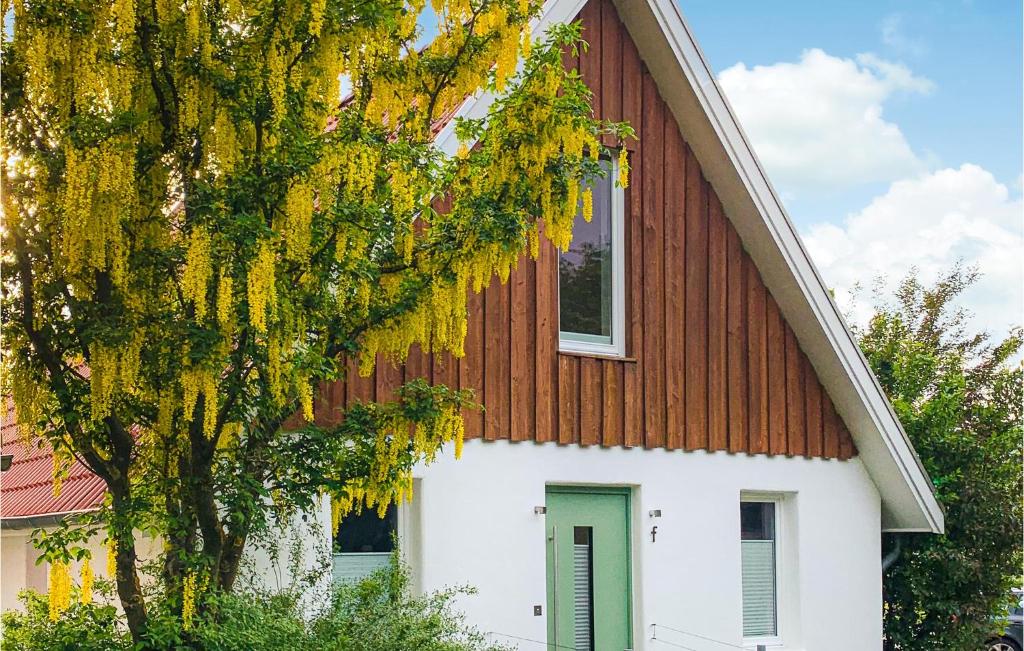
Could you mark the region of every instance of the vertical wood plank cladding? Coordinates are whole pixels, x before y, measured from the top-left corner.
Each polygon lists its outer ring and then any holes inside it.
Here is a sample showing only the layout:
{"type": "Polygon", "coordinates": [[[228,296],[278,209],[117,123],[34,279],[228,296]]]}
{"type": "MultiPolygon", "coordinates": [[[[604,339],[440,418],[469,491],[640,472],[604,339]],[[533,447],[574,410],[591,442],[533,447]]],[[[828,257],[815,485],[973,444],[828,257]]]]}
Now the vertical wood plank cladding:
{"type": "Polygon", "coordinates": [[[380,402],[387,402],[393,400],[394,396],[394,390],[400,386],[403,382],[403,372],[402,368],[378,354],[376,361],[376,367],[375,378],[376,382],[375,401],[380,402]]]}
{"type": "Polygon", "coordinates": [[[766,293],[756,267],[750,258],[744,253],[744,267],[746,271],[747,288],[748,332],[748,381],[749,451],[754,454],[769,453],[768,381],[766,293]]]}
{"type": "Polygon", "coordinates": [[[826,397],[823,401],[824,441],[824,449],[823,456],[830,459],[839,457],[840,451],[840,420],[830,399],[826,397]]]}
{"type": "Polygon", "coordinates": [[[821,386],[809,361],[804,356],[804,373],[806,405],[805,413],[807,437],[806,456],[811,457],[820,457],[823,453],[822,391],[821,386]]]}
{"type": "Polygon", "coordinates": [[[592,0],[580,15],[590,49],[579,58],[563,52],[565,67],[578,70],[592,91],[595,115],[604,119],[629,121],[640,137],[625,143],[633,170],[625,198],[627,347],[625,360],[589,358],[558,353],[558,252],[544,240],[536,263],[524,259],[505,286],[494,279],[482,294],[469,294],[469,319],[463,359],[455,360],[447,353],[431,356],[414,348],[403,368],[382,361],[372,378],[359,378],[351,361],[345,382],[321,386],[316,405],[317,422],[331,422],[333,409],[364,401],[387,400],[399,384],[416,377],[473,391],[487,411],[465,410],[466,436],[605,446],[640,446],[850,458],[857,451],[850,435],[754,265],[644,65],[611,0],[592,0]]]}
{"type": "Polygon", "coordinates": [[[404,382],[408,382],[414,379],[429,379],[430,363],[419,344],[413,344],[410,348],[404,366],[404,382]]]}
{"type": "MultiPolygon", "coordinates": [[[[627,252],[627,287],[628,291],[627,318],[629,332],[628,353],[638,360],[644,359],[643,334],[643,281],[644,255],[642,233],[643,144],[639,137],[626,143],[631,150],[629,156],[631,167],[631,181],[625,197],[627,222],[625,231],[629,245],[627,252]]],[[[623,118],[631,124],[638,136],[642,134],[643,120],[642,86],[643,68],[634,42],[627,36],[622,39],[623,63],[623,118]]],[[[638,446],[643,444],[645,427],[642,374],[635,364],[629,364],[624,370],[625,446],[638,446]]]]}
{"type": "Polygon", "coordinates": [[[747,431],[750,424],[748,417],[748,361],[749,349],[747,339],[747,295],[746,286],[747,272],[744,266],[744,253],[741,242],[735,230],[728,228],[727,259],[727,346],[728,370],[726,386],[728,395],[728,450],[733,453],[744,451],[748,443],[747,431]]]}
{"type": "Polygon", "coordinates": [[[558,383],[557,350],[558,343],[557,252],[552,244],[542,239],[535,272],[536,310],[536,349],[534,358],[536,395],[536,441],[543,442],[557,440],[558,424],[557,395],[558,383]]]}
{"type": "MultiPolygon", "coordinates": [[[[623,30],[616,10],[609,0],[602,0],[600,47],[601,69],[601,87],[600,100],[602,117],[607,120],[618,121],[623,120],[622,99],[622,83],[623,63],[622,42],[623,30]]],[[[617,144],[614,138],[610,136],[605,141],[606,145],[613,146],[617,144]]]]}
{"type": "Polygon", "coordinates": [[[433,383],[447,386],[451,388],[459,388],[458,362],[450,352],[436,353],[430,358],[432,365],[432,373],[433,383]]]}
{"type": "Polygon", "coordinates": [[[686,278],[685,298],[686,312],[686,343],[685,416],[686,424],[685,449],[706,449],[708,445],[707,388],[708,353],[707,348],[708,276],[708,233],[706,188],[699,165],[691,149],[686,148],[685,184],[686,239],[685,248],[686,278]]]}
{"type": "Polygon", "coordinates": [[[664,260],[664,148],[664,106],[652,77],[645,72],[643,78],[643,129],[641,137],[645,143],[642,158],[643,174],[643,243],[644,249],[643,284],[644,356],[643,360],[645,431],[645,446],[660,447],[665,444],[665,377],[664,260]]]}
{"type": "Polygon", "coordinates": [[[726,224],[721,205],[716,195],[712,191],[709,195],[708,217],[709,223],[708,248],[708,381],[708,409],[709,449],[713,451],[727,449],[727,392],[726,385],[727,363],[727,261],[726,224]]]}
{"type": "Polygon", "coordinates": [[[606,447],[620,446],[624,444],[624,403],[623,382],[624,364],[611,360],[602,360],[603,388],[603,399],[601,437],[602,445],[606,447]]]}
{"type": "Polygon", "coordinates": [[[603,422],[602,406],[603,382],[603,375],[601,367],[601,360],[589,357],[580,359],[580,383],[579,416],[580,443],[586,446],[599,444],[601,440],[601,430],[603,422]]]}
{"type": "Polygon", "coordinates": [[[329,416],[334,402],[332,399],[333,382],[321,382],[314,392],[313,407],[314,419],[314,423],[320,426],[325,426],[329,425],[329,416]]]}
{"type": "MultiPolygon", "coordinates": [[[[484,294],[470,291],[467,301],[467,312],[469,316],[464,344],[464,356],[458,363],[459,389],[471,389],[474,393],[474,401],[479,405],[483,405],[484,373],[484,339],[483,335],[484,319],[484,294]]],[[[464,409],[462,413],[465,421],[465,438],[478,438],[483,435],[485,414],[481,407],[464,409]]]]}
{"type": "Polygon", "coordinates": [[[837,417],[839,432],[839,450],[838,459],[845,460],[852,458],[856,453],[856,449],[850,433],[842,423],[841,419],[837,417]]]}
{"type": "Polygon", "coordinates": [[[485,339],[484,362],[485,375],[484,386],[485,425],[484,438],[490,440],[509,437],[510,393],[509,324],[509,285],[501,283],[495,275],[486,291],[485,300],[484,331],[485,339]]]}
{"type": "Polygon", "coordinates": [[[685,145],[672,116],[667,114],[664,139],[665,149],[666,190],[665,195],[665,342],[664,353],[666,361],[667,447],[671,449],[682,448],[684,444],[686,415],[685,398],[685,374],[686,321],[685,288],[686,279],[685,244],[686,153],[685,145]]]}
{"type": "Polygon", "coordinates": [[[601,106],[602,91],[601,82],[601,22],[602,0],[592,0],[583,7],[578,17],[582,27],[582,38],[589,45],[582,48],[579,54],[579,70],[580,74],[592,92],[594,100],[592,106],[595,118],[602,119],[601,106]]]}
{"type": "Polygon", "coordinates": [[[532,439],[536,433],[536,357],[536,264],[528,255],[521,258],[517,269],[510,280],[511,290],[511,439],[515,441],[532,439]]]}
{"type": "Polygon", "coordinates": [[[624,447],[636,447],[643,444],[643,422],[642,377],[636,364],[626,364],[623,370],[624,404],[625,436],[624,447]]]}
{"type": "Polygon", "coordinates": [[[774,298],[767,293],[766,306],[766,327],[768,351],[768,390],[769,422],[769,453],[774,455],[787,453],[786,428],[786,364],[784,323],[774,298]]]}
{"type": "Polygon", "coordinates": [[[571,356],[559,355],[558,360],[559,386],[559,417],[558,440],[560,444],[579,443],[578,390],[579,358],[571,356]]]}
{"type": "Polygon", "coordinates": [[[802,354],[792,330],[787,323],[785,327],[786,349],[786,402],[787,424],[787,454],[791,456],[800,456],[805,454],[806,450],[805,408],[802,354]]]}

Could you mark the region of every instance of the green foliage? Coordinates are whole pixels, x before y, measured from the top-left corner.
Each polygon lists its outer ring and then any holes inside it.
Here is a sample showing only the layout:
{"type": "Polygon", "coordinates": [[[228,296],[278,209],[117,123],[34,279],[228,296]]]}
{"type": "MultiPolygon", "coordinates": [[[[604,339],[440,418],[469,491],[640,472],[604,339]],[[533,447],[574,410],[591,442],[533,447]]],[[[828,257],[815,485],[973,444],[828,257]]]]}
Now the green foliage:
{"type": "Polygon", "coordinates": [[[405,651],[411,649],[422,651],[501,651],[502,647],[492,644],[478,631],[465,625],[454,607],[455,598],[474,592],[469,588],[453,588],[419,597],[411,596],[409,571],[394,557],[391,564],[363,582],[342,586],[335,594],[328,613],[314,622],[312,638],[317,647],[334,651],[405,651]]]}
{"type": "MultiPolygon", "coordinates": [[[[457,651],[501,651],[505,648],[488,642],[484,635],[467,625],[453,605],[456,598],[474,592],[468,588],[455,588],[420,596],[412,596],[409,572],[395,553],[390,564],[364,580],[335,588],[317,616],[304,617],[303,604],[296,593],[210,594],[207,599],[205,612],[197,617],[190,631],[183,631],[170,606],[155,598],[144,645],[149,649],[221,651],[457,651]]],[[[42,649],[88,651],[126,651],[135,650],[126,626],[113,606],[96,604],[71,606],[56,622],[50,620],[46,597],[27,590],[21,596],[26,613],[10,611],[3,615],[4,650],[25,651],[42,649]]]]}
{"type": "Polygon", "coordinates": [[[117,612],[113,606],[95,603],[85,605],[76,603],[66,610],[57,621],[50,621],[47,596],[30,591],[23,591],[19,596],[25,608],[25,612],[9,611],[2,615],[2,638],[4,651],[37,651],[43,649],[50,651],[122,651],[130,648],[131,640],[126,626],[118,621],[117,612]]]}
{"type": "MultiPolygon", "coordinates": [[[[1011,589],[1021,585],[1022,539],[1022,409],[1024,387],[1021,362],[1022,335],[1018,328],[1000,343],[990,344],[986,333],[969,334],[966,311],[956,307],[956,300],[975,279],[975,274],[957,267],[931,287],[924,287],[911,275],[898,286],[895,304],[880,306],[866,329],[858,332],[861,346],[934,484],[935,494],[945,510],[945,535],[902,534],[903,553],[884,576],[885,601],[884,622],[887,648],[941,651],[978,649],[999,626],[993,619],[1005,613],[1011,589]]],[[[896,544],[892,534],[883,542],[888,550],[896,544]]]]}

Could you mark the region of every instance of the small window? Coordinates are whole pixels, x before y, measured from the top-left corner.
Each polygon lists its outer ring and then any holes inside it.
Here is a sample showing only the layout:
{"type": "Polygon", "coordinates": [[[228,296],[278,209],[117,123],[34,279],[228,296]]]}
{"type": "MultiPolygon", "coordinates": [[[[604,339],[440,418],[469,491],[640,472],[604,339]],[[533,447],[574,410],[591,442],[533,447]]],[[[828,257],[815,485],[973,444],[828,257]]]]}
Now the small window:
{"type": "Polygon", "coordinates": [[[360,580],[387,564],[394,547],[394,537],[397,531],[397,507],[391,503],[384,516],[380,517],[375,509],[364,509],[359,512],[352,512],[341,520],[334,541],[333,571],[335,582],[352,582],[360,580]]]}
{"type": "Polygon", "coordinates": [[[769,501],[747,501],[740,504],[741,526],[743,638],[762,638],[775,637],[778,633],[777,618],[777,568],[776,503],[769,501]]]}
{"type": "Polygon", "coordinates": [[[559,293],[560,349],[569,351],[624,356],[624,327],[624,192],[614,181],[617,177],[617,162],[601,159],[607,176],[593,180],[593,215],[589,223],[582,216],[582,200],[574,222],[573,239],[569,249],[561,254],[559,260],[559,293]]]}

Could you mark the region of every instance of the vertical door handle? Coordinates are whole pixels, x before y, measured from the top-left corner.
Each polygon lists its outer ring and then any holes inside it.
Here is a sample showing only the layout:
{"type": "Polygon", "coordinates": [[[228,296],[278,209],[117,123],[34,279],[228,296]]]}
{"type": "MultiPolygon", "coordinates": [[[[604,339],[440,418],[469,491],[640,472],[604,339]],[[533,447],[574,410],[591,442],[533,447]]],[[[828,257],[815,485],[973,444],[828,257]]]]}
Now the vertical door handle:
{"type": "Polygon", "coordinates": [[[552,546],[552,603],[550,607],[550,615],[552,618],[552,627],[554,640],[550,641],[553,648],[558,648],[558,558],[557,535],[557,525],[552,525],[552,530],[550,538],[552,546]]]}

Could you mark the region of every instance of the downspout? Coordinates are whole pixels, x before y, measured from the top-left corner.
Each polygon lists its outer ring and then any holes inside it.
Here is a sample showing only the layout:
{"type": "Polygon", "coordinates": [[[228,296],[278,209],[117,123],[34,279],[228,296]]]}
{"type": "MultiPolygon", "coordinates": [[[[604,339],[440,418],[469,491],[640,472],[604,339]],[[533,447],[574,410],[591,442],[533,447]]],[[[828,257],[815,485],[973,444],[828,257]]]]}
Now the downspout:
{"type": "Polygon", "coordinates": [[[902,537],[896,534],[895,539],[895,545],[893,549],[882,558],[881,567],[883,573],[889,569],[894,564],[901,554],[902,548],[902,537]]]}

